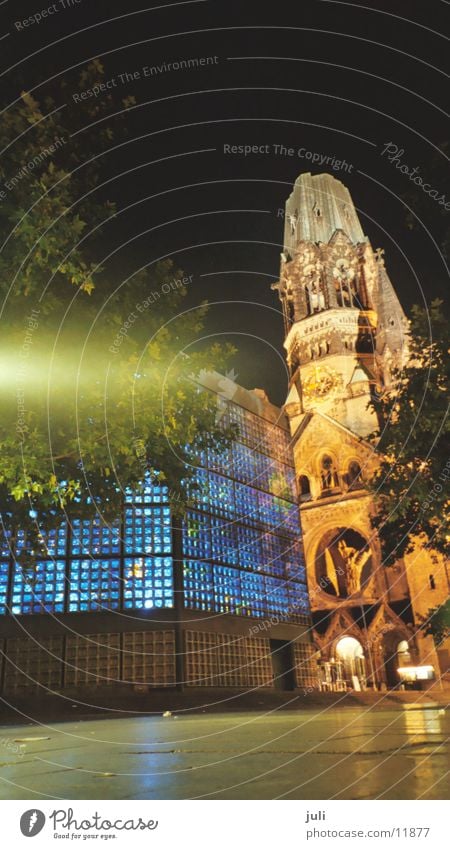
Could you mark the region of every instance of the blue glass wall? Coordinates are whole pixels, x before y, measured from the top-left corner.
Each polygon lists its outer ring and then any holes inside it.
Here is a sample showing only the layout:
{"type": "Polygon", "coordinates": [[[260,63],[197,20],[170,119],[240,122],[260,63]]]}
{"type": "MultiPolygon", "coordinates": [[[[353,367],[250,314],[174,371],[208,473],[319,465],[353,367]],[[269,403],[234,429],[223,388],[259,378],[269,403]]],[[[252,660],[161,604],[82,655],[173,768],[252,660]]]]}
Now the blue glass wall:
{"type": "MultiPolygon", "coordinates": [[[[238,440],[222,456],[209,450],[198,455],[191,509],[186,514],[183,530],[183,561],[185,606],[194,610],[258,617],[270,616],[293,622],[306,623],[309,610],[289,435],[284,429],[230,402],[222,412],[224,424],[237,423],[239,430],[238,440]]],[[[20,536],[12,556],[7,544],[0,549],[0,611],[15,614],[60,613],[169,608],[174,605],[171,515],[167,489],[147,482],[140,492],[126,494],[121,519],[106,525],[101,519],[73,521],[49,532],[42,540],[43,552],[32,575],[23,571],[14,556],[27,542],[20,536]]]]}
{"type": "Polygon", "coordinates": [[[227,424],[236,423],[239,429],[239,438],[224,455],[205,450],[196,457],[200,467],[196,474],[197,488],[192,489],[194,508],[187,513],[184,523],[183,536],[185,605],[195,610],[258,617],[268,616],[299,623],[308,621],[309,609],[303,553],[300,537],[299,511],[296,502],[295,479],[288,433],[282,428],[234,404],[229,404],[224,420],[227,424]]]}
{"type": "Polygon", "coordinates": [[[6,544],[0,553],[0,610],[14,614],[81,612],[141,608],[145,609],[173,607],[173,587],[171,519],[167,488],[154,485],[148,481],[139,493],[127,493],[121,519],[109,524],[98,518],[91,520],[75,519],[42,536],[43,555],[38,558],[37,566],[32,575],[21,567],[14,556],[27,545],[23,535],[19,535],[15,549],[11,554],[6,544]],[[11,591],[8,599],[9,563],[11,561],[11,591]]]}

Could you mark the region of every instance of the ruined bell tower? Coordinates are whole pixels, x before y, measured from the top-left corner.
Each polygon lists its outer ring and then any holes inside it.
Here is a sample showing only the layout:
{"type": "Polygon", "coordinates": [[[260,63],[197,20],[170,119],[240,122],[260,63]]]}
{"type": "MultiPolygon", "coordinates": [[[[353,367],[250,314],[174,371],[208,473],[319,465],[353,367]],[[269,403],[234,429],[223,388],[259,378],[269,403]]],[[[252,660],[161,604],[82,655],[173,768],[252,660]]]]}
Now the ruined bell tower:
{"type": "Polygon", "coordinates": [[[401,364],[407,327],[406,318],[385,270],[382,250],[374,251],[363,231],[348,189],[337,179],[328,174],[301,174],[286,204],[284,241],[279,282],[273,287],[278,290],[283,309],[286,349],[291,381],[287,405],[294,426],[299,423],[301,415],[318,409],[362,438],[376,430],[377,423],[374,413],[368,407],[372,392],[382,390],[389,382],[392,367],[401,364]]]}
{"type": "Polygon", "coordinates": [[[392,369],[406,361],[408,323],[386,270],[382,250],[374,250],[363,229],[348,189],[331,174],[300,174],[286,203],[284,240],[279,281],[272,287],[278,291],[284,320],[285,346],[290,378],[285,408],[289,417],[303,526],[309,592],[315,623],[315,639],[325,664],[337,663],[351,687],[353,674],[377,684],[396,684],[397,645],[401,645],[414,653],[409,588],[403,568],[387,570],[382,564],[379,542],[370,523],[374,507],[373,498],[365,483],[372,475],[377,462],[374,435],[379,424],[370,403],[373,393],[383,391],[391,382],[392,369]]]}

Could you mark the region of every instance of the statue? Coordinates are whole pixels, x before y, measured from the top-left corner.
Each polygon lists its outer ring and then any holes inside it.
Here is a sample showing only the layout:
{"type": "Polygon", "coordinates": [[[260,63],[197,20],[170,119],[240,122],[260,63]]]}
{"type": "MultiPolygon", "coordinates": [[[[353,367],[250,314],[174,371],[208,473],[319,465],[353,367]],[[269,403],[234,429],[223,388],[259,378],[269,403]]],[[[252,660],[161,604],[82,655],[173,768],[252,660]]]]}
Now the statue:
{"type": "Polygon", "coordinates": [[[311,311],[314,313],[325,309],[325,301],[323,292],[323,288],[321,283],[317,284],[313,282],[310,287],[309,291],[311,307],[311,311]]]}
{"type": "Polygon", "coordinates": [[[370,549],[366,548],[361,551],[353,547],[347,545],[344,540],[340,540],[338,544],[338,550],[345,564],[346,570],[346,579],[348,596],[360,592],[360,578],[361,572],[365,564],[371,555],[370,549]]]}

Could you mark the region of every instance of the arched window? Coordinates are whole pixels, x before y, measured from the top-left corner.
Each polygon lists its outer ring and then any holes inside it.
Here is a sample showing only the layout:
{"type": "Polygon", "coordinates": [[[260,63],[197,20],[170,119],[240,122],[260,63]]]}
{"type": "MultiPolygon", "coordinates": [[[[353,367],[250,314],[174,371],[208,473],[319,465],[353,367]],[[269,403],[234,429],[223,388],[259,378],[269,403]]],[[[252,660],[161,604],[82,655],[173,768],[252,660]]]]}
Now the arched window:
{"type": "Polygon", "coordinates": [[[303,272],[304,276],[305,295],[307,310],[307,314],[310,315],[317,313],[327,308],[324,286],[321,269],[318,263],[311,263],[305,267],[303,272]]]}
{"type": "Polygon", "coordinates": [[[311,496],[310,482],[308,477],[305,475],[300,475],[299,480],[299,486],[300,500],[305,501],[310,500],[311,496]]]}
{"type": "Polygon", "coordinates": [[[333,489],[339,487],[339,480],[337,470],[334,461],[329,455],[325,455],[322,459],[321,464],[321,485],[322,491],[333,489]]]}
{"type": "Polygon", "coordinates": [[[362,473],[360,465],[357,461],[353,461],[349,464],[346,479],[349,490],[354,490],[362,488],[364,485],[362,479],[362,473]]]}
{"type": "Polygon", "coordinates": [[[344,258],[338,260],[333,271],[333,275],[335,279],[335,283],[336,295],[338,306],[348,308],[354,308],[363,309],[362,301],[359,295],[355,273],[354,269],[348,264],[344,258]]]}
{"type": "Polygon", "coordinates": [[[351,297],[349,287],[347,283],[341,278],[338,278],[335,282],[336,288],[337,300],[338,306],[343,307],[351,307],[352,305],[351,297]]]}

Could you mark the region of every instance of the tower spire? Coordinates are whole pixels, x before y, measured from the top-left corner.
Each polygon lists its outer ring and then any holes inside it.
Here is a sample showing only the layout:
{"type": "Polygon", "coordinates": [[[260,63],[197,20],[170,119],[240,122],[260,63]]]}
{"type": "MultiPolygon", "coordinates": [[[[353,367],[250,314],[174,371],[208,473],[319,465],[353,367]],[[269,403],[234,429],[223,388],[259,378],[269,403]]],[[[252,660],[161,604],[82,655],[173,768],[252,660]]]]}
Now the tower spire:
{"type": "Polygon", "coordinates": [[[285,345],[291,378],[287,409],[295,429],[303,413],[319,410],[364,438],[378,426],[375,413],[367,406],[375,387],[380,388],[389,383],[392,367],[400,364],[405,348],[406,319],[386,271],[381,250],[374,251],[363,231],[349,191],[342,183],[330,174],[313,175],[306,173],[298,177],[286,205],[284,251],[281,258],[280,280],[275,285],[282,304],[285,327],[285,345]]]}
{"type": "Polygon", "coordinates": [[[327,243],[337,229],[345,233],[351,243],[356,245],[366,240],[349,191],[342,183],[331,175],[326,173],[315,175],[304,173],[297,178],[293,190],[286,203],[284,246],[285,253],[292,256],[299,242],[305,241],[327,243]]]}

